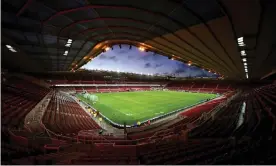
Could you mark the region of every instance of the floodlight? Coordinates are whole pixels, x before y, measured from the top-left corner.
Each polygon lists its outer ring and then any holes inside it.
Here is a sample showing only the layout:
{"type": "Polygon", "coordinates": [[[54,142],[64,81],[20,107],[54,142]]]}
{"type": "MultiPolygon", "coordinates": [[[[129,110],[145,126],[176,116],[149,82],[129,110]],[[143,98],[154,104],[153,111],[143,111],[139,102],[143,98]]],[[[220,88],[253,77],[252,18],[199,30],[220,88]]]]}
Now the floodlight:
{"type": "Polygon", "coordinates": [[[106,51],[110,50],[110,47],[106,47],[105,50],[106,51]]]}
{"type": "Polygon", "coordinates": [[[141,51],[145,51],[145,48],[143,47],[139,47],[140,52],[141,51]]]}

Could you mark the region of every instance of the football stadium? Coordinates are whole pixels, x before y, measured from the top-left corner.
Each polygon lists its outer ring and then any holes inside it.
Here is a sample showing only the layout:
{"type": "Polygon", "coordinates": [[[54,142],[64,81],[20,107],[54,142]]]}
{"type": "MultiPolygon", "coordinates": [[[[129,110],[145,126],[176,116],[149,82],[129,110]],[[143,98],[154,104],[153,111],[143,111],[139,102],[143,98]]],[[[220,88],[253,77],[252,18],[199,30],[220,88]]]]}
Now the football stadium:
{"type": "Polygon", "coordinates": [[[2,0],[1,6],[1,165],[8,165],[227,165],[276,165],[276,38],[276,0],[270,0],[152,0],[28,0],[2,0]]]}

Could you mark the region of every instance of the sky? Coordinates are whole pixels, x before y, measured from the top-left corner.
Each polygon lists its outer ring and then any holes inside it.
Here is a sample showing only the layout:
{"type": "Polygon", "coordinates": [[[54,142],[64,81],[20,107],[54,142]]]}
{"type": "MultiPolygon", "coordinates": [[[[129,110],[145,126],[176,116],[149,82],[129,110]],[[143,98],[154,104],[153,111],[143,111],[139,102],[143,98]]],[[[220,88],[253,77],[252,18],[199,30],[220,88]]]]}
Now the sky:
{"type": "Polygon", "coordinates": [[[137,47],[133,46],[130,50],[128,45],[122,45],[122,49],[117,45],[113,46],[113,50],[111,49],[106,52],[104,52],[82,67],[83,68],[91,70],[105,70],[109,71],[130,72],[140,74],[150,74],[167,75],[179,77],[211,77],[215,75],[203,70],[192,66],[188,66],[188,65],[176,60],[171,60],[164,56],[156,54],[152,52],[144,52],[140,51],[137,47]]]}

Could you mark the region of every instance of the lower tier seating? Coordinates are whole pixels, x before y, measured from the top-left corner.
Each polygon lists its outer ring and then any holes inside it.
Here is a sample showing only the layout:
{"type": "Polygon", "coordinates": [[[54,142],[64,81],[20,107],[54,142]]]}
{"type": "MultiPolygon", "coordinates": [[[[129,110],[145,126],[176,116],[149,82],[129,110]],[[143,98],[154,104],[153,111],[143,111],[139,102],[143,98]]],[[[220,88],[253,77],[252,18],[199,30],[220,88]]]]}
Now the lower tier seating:
{"type": "MultiPolygon", "coordinates": [[[[275,164],[276,155],[275,144],[276,146],[275,129],[275,104],[276,86],[272,84],[248,91],[242,91],[217,107],[209,112],[205,118],[198,120],[200,114],[187,113],[183,119],[178,123],[160,131],[156,131],[143,141],[137,141],[135,137],[130,140],[122,140],[132,142],[132,144],[126,144],[122,145],[116,144],[116,140],[108,139],[102,142],[85,141],[67,142],[68,146],[56,150],[49,154],[32,153],[31,148],[21,149],[17,151],[26,151],[26,155],[18,158],[12,158],[15,154],[12,153],[13,149],[5,145],[3,147],[5,154],[10,158],[4,162],[7,164],[144,164],[230,164],[275,164]],[[190,122],[195,125],[189,127],[190,122]]],[[[57,91],[53,96],[49,105],[43,121],[46,127],[60,134],[75,133],[79,130],[86,127],[90,128],[98,128],[91,119],[82,118],[86,116],[82,109],[76,105],[73,99],[57,91]]],[[[35,137],[27,143],[39,142],[39,137],[35,137]]],[[[17,133],[23,137],[28,137],[23,133],[17,133]]],[[[6,101],[9,101],[7,96],[6,101]]],[[[147,136],[141,136],[142,138],[147,136]]],[[[44,144],[50,144],[45,142],[44,144]]]]}
{"type": "Polygon", "coordinates": [[[21,79],[12,77],[12,78],[7,79],[2,83],[1,88],[2,86],[1,101],[1,113],[2,125],[8,126],[11,128],[17,128],[22,127],[23,122],[25,117],[36,105],[50,90],[46,88],[21,79]],[[21,87],[24,86],[24,88],[21,87]],[[27,86],[24,85],[29,85],[27,86]]]}
{"type": "Polygon", "coordinates": [[[85,130],[100,129],[100,128],[93,120],[79,105],[74,99],[59,92],[55,91],[46,110],[42,121],[46,128],[55,133],[65,135],[71,134],[76,135],[81,130],[85,130]]]}

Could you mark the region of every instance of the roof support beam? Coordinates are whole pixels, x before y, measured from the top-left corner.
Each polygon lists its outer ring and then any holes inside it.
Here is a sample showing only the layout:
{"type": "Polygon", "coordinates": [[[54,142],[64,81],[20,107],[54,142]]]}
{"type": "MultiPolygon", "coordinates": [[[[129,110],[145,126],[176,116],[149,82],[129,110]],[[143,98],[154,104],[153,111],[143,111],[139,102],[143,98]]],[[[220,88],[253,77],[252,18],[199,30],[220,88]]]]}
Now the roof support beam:
{"type": "MultiPolygon", "coordinates": [[[[199,62],[199,64],[204,64],[206,68],[207,67],[212,69],[212,64],[204,62],[199,59],[193,59],[196,57],[189,57],[189,59],[186,59],[187,55],[183,56],[178,56],[181,55],[181,52],[177,52],[177,54],[173,54],[175,53],[165,51],[163,54],[169,56],[176,55],[178,58],[178,60],[183,61],[183,60],[188,61],[199,62]],[[185,57],[185,59],[183,58],[181,57],[185,57]]],[[[117,35],[121,35],[129,37],[140,37],[142,36],[133,35],[132,33],[128,33],[127,32],[123,33],[118,33],[117,35]]],[[[167,48],[167,49],[176,51],[178,51],[171,48],[168,48],[168,46],[162,44],[156,41],[150,41],[155,43],[163,48],[167,48]]],[[[110,38],[110,34],[108,33],[104,34],[99,36],[103,37],[101,36],[106,36],[108,37],[97,43],[100,43],[104,41],[107,41],[114,38],[110,38]]],[[[227,73],[229,72],[230,74],[230,71],[227,72],[225,69],[221,68],[219,68],[220,72],[227,73]]],[[[144,42],[144,40],[149,40],[146,37],[142,37],[145,39],[139,42],[144,42]]],[[[97,34],[96,36],[93,36],[89,38],[92,39],[98,36],[97,34]]],[[[118,36],[118,39],[122,39],[118,36]]],[[[72,62],[76,61],[75,60],[75,57],[74,60],[72,62]]],[[[77,62],[78,63],[81,61],[77,62]]],[[[156,46],[155,48],[157,48],[156,46]]],[[[160,51],[160,48],[159,49],[160,51]]],[[[101,53],[101,50],[100,51],[101,53]]],[[[217,71],[218,73],[218,70],[217,71]]]]}
{"type": "Polygon", "coordinates": [[[16,16],[19,17],[29,6],[33,0],[27,0],[27,1],[23,6],[17,13],[16,16]]]}
{"type": "MultiPolygon", "coordinates": [[[[207,46],[205,42],[198,37],[195,33],[191,32],[187,26],[181,22],[160,12],[156,12],[141,8],[129,6],[119,6],[111,5],[113,6],[107,5],[88,5],[82,7],[76,8],[60,11],[55,14],[51,16],[47,19],[43,21],[43,25],[44,24],[51,20],[59,15],[61,15],[73,12],[90,9],[105,8],[111,9],[126,10],[134,10],[147,13],[148,14],[153,15],[158,17],[163,18],[175,23],[180,27],[184,28],[193,36],[202,44],[208,49],[218,58],[223,62],[224,62],[226,66],[231,67],[222,59],[208,46],[207,46]]],[[[232,69],[238,71],[237,68],[234,68],[232,69]]]]}
{"type": "MultiPolygon", "coordinates": [[[[217,62],[214,59],[206,57],[202,57],[202,55],[197,55],[181,46],[178,44],[173,43],[169,40],[163,37],[158,35],[160,34],[152,33],[154,36],[158,36],[159,37],[170,44],[171,45],[176,45],[179,49],[183,50],[189,54],[185,54],[184,57],[188,57],[195,62],[195,61],[202,64],[201,65],[205,64],[207,62],[213,65],[214,66],[215,66],[219,65],[213,62],[217,62]],[[196,57],[201,57],[200,59],[204,60],[200,62],[201,61],[196,57]],[[194,59],[195,57],[196,59],[196,60],[194,59]]],[[[82,31],[75,35],[76,36],[78,36],[80,34],[85,34],[83,33],[94,31],[101,30],[109,28],[114,29],[112,28],[119,29],[127,29],[136,31],[141,32],[143,32],[150,33],[144,29],[137,28],[133,27],[125,26],[110,26],[108,27],[92,28],[82,31]]],[[[164,47],[165,49],[166,47],[180,55],[184,53],[177,51],[179,50],[174,49],[169,46],[164,45],[162,44],[164,47]]],[[[153,39],[148,37],[144,39],[146,40],[158,43],[160,46],[161,44],[161,43],[154,40],[151,40],[153,39]]],[[[89,40],[94,39],[96,36],[100,36],[101,38],[101,35],[98,35],[94,36],[93,36],[87,39],[86,42],[89,40]]],[[[231,71],[227,68],[225,68],[226,70],[226,71],[230,72],[231,71]]],[[[108,33],[107,33],[107,35],[112,35],[108,33]]],[[[170,54],[173,55],[173,54],[174,53],[170,54]]],[[[224,67],[226,66],[222,66],[224,67]]]]}

